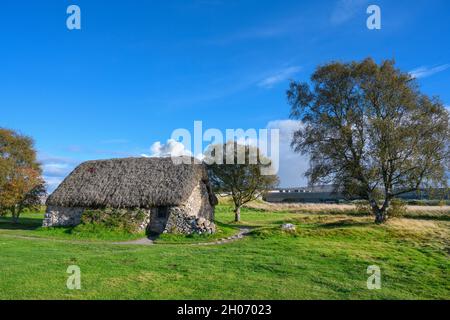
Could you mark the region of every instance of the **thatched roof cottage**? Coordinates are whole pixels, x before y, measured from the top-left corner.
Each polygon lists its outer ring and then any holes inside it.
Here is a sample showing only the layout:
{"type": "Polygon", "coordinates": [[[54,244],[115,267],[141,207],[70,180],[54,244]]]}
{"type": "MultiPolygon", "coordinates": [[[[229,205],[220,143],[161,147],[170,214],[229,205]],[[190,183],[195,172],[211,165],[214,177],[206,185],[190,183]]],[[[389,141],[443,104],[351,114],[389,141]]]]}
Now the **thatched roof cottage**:
{"type": "Polygon", "coordinates": [[[126,158],[109,160],[89,161],[78,166],[47,199],[47,210],[43,226],[71,226],[79,224],[83,213],[87,209],[96,209],[111,208],[115,209],[144,210],[148,217],[142,227],[154,233],[173,232],[189,234],[195,232],[214,232],[214,208],[217,203],[217,199],[211,189],[205,167],[199,164],[175,164],[171,158],[126,158]]]}

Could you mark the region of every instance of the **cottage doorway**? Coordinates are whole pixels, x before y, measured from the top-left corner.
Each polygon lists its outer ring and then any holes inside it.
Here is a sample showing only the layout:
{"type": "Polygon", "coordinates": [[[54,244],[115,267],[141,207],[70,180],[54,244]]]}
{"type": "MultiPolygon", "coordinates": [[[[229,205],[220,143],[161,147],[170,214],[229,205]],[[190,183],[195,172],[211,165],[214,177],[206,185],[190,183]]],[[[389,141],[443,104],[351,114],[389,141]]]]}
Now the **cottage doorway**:
{"type": "Polygon", "coordinates": [[[156,207],[151,210],[150,223],[148,228],[151,233],[155,233],[160,234],[165,230],[167,223],[167,222],[169,215],[169,207],[165,206],[159,206],[161,207],[156,207]]]}

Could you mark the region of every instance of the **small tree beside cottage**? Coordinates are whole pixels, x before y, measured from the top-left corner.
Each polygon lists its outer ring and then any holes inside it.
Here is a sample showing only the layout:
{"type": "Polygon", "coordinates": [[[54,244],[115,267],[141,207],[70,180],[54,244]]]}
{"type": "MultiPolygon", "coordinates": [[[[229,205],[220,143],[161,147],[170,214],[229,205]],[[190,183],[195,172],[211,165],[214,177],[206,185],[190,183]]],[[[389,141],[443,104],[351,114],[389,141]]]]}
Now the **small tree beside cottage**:
{"type": "Polygon", "coordinates": [[[240,221],[241,207],[245,204],[256,199],[263,194],[276,186],[279,181],[278,176],[271,171],[271,163],[269,159],[263,156],[258,148],[251,146],[238,144],[235,142],[229,142],[225,144],[211,146],[206,153],[205,162],[208,166],[208,170],[212,186],[218,192],[222,192],[229,193],[234,204],[235,219],[236,223],[240,221]]]}

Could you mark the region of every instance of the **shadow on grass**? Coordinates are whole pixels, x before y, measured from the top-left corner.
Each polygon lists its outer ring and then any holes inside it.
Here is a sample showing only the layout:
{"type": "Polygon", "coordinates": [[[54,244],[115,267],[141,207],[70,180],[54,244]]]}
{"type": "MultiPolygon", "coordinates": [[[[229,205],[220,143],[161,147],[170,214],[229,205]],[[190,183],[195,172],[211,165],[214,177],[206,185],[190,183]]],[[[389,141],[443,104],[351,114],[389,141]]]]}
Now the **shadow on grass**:
{"type": "Polygon", "coordinates": [[[416,220],[427,220],[442,221],[449,222],[450,220],[450,215],[411,215],[407,214],[402,217],[404,218],[416,220]]]}
{"type": "Polygon", "coordinates": [[[19,220],[17,223],[13,223],[12,218],[10,217],[0,217],[0,230],[35,230],[41,227],[42,225],[42,219],[40,218],[19,218],[19,220]]]}
{"type": "Polygon", "coordinates": [[[373,225],[374,223],[370,221],[356,221],[349,219],[345,219],[347,220],[343,220],[334,222],[320,224],[319,227],[327,229],[340,228],[362,227],[364,226],[373,225]]]}
{"type": "Polygon", "coordinates": [[[216,226],[226,228],[232,228],[237,229],[241,226],[240,224],[233,221],[228,223],[220,222],[219,221],[215,221],[216,226]]]}

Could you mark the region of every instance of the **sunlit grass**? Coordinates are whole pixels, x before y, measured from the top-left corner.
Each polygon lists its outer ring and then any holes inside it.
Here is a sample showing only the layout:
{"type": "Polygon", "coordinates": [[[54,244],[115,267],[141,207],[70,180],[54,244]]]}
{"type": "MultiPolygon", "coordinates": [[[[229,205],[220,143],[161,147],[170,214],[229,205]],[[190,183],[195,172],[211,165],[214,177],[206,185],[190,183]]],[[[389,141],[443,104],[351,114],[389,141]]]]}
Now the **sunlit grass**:
{"type": "MultiPolygon", "coordinates": [[[[321,213],[317,214],[282,212],[271,212],[249,209],[242,210],[242,222],[235,225],[232,209],[228,204],[217,207],[217,220],[226,232],[236,232],[236,227],[245,226],[253,228],[251,234],[244,239],[223,245],[192,246],[195,237],[173,236],[161,237],[161,243],[154,246],[118,245],[108,241],[86,241],[79,235],[48,230],[44,232],[39,229],[42,215],[25,215],[18,226],[12,226],[4,218],[0,218],[0,299],[204,299],[450,299],[449,261],[450,225],[446,219],[394,219],[382,226],[374,225],[371,217],[321,213]],[[68,265],[79,265],[82,273],[82,291],[72,291],[66,288],[68,265]],[[382,274],[382,290],[368,290],[366,286],[368,265],[380,266],[382,274]],[[280,224],[289,222],[297,226],[296,233],[281,232],[280,224]],[[46,233],[44,237],[34,237],[46,233]]],[[[87,233],[93,230],[80,230],[87,233]]]]}

